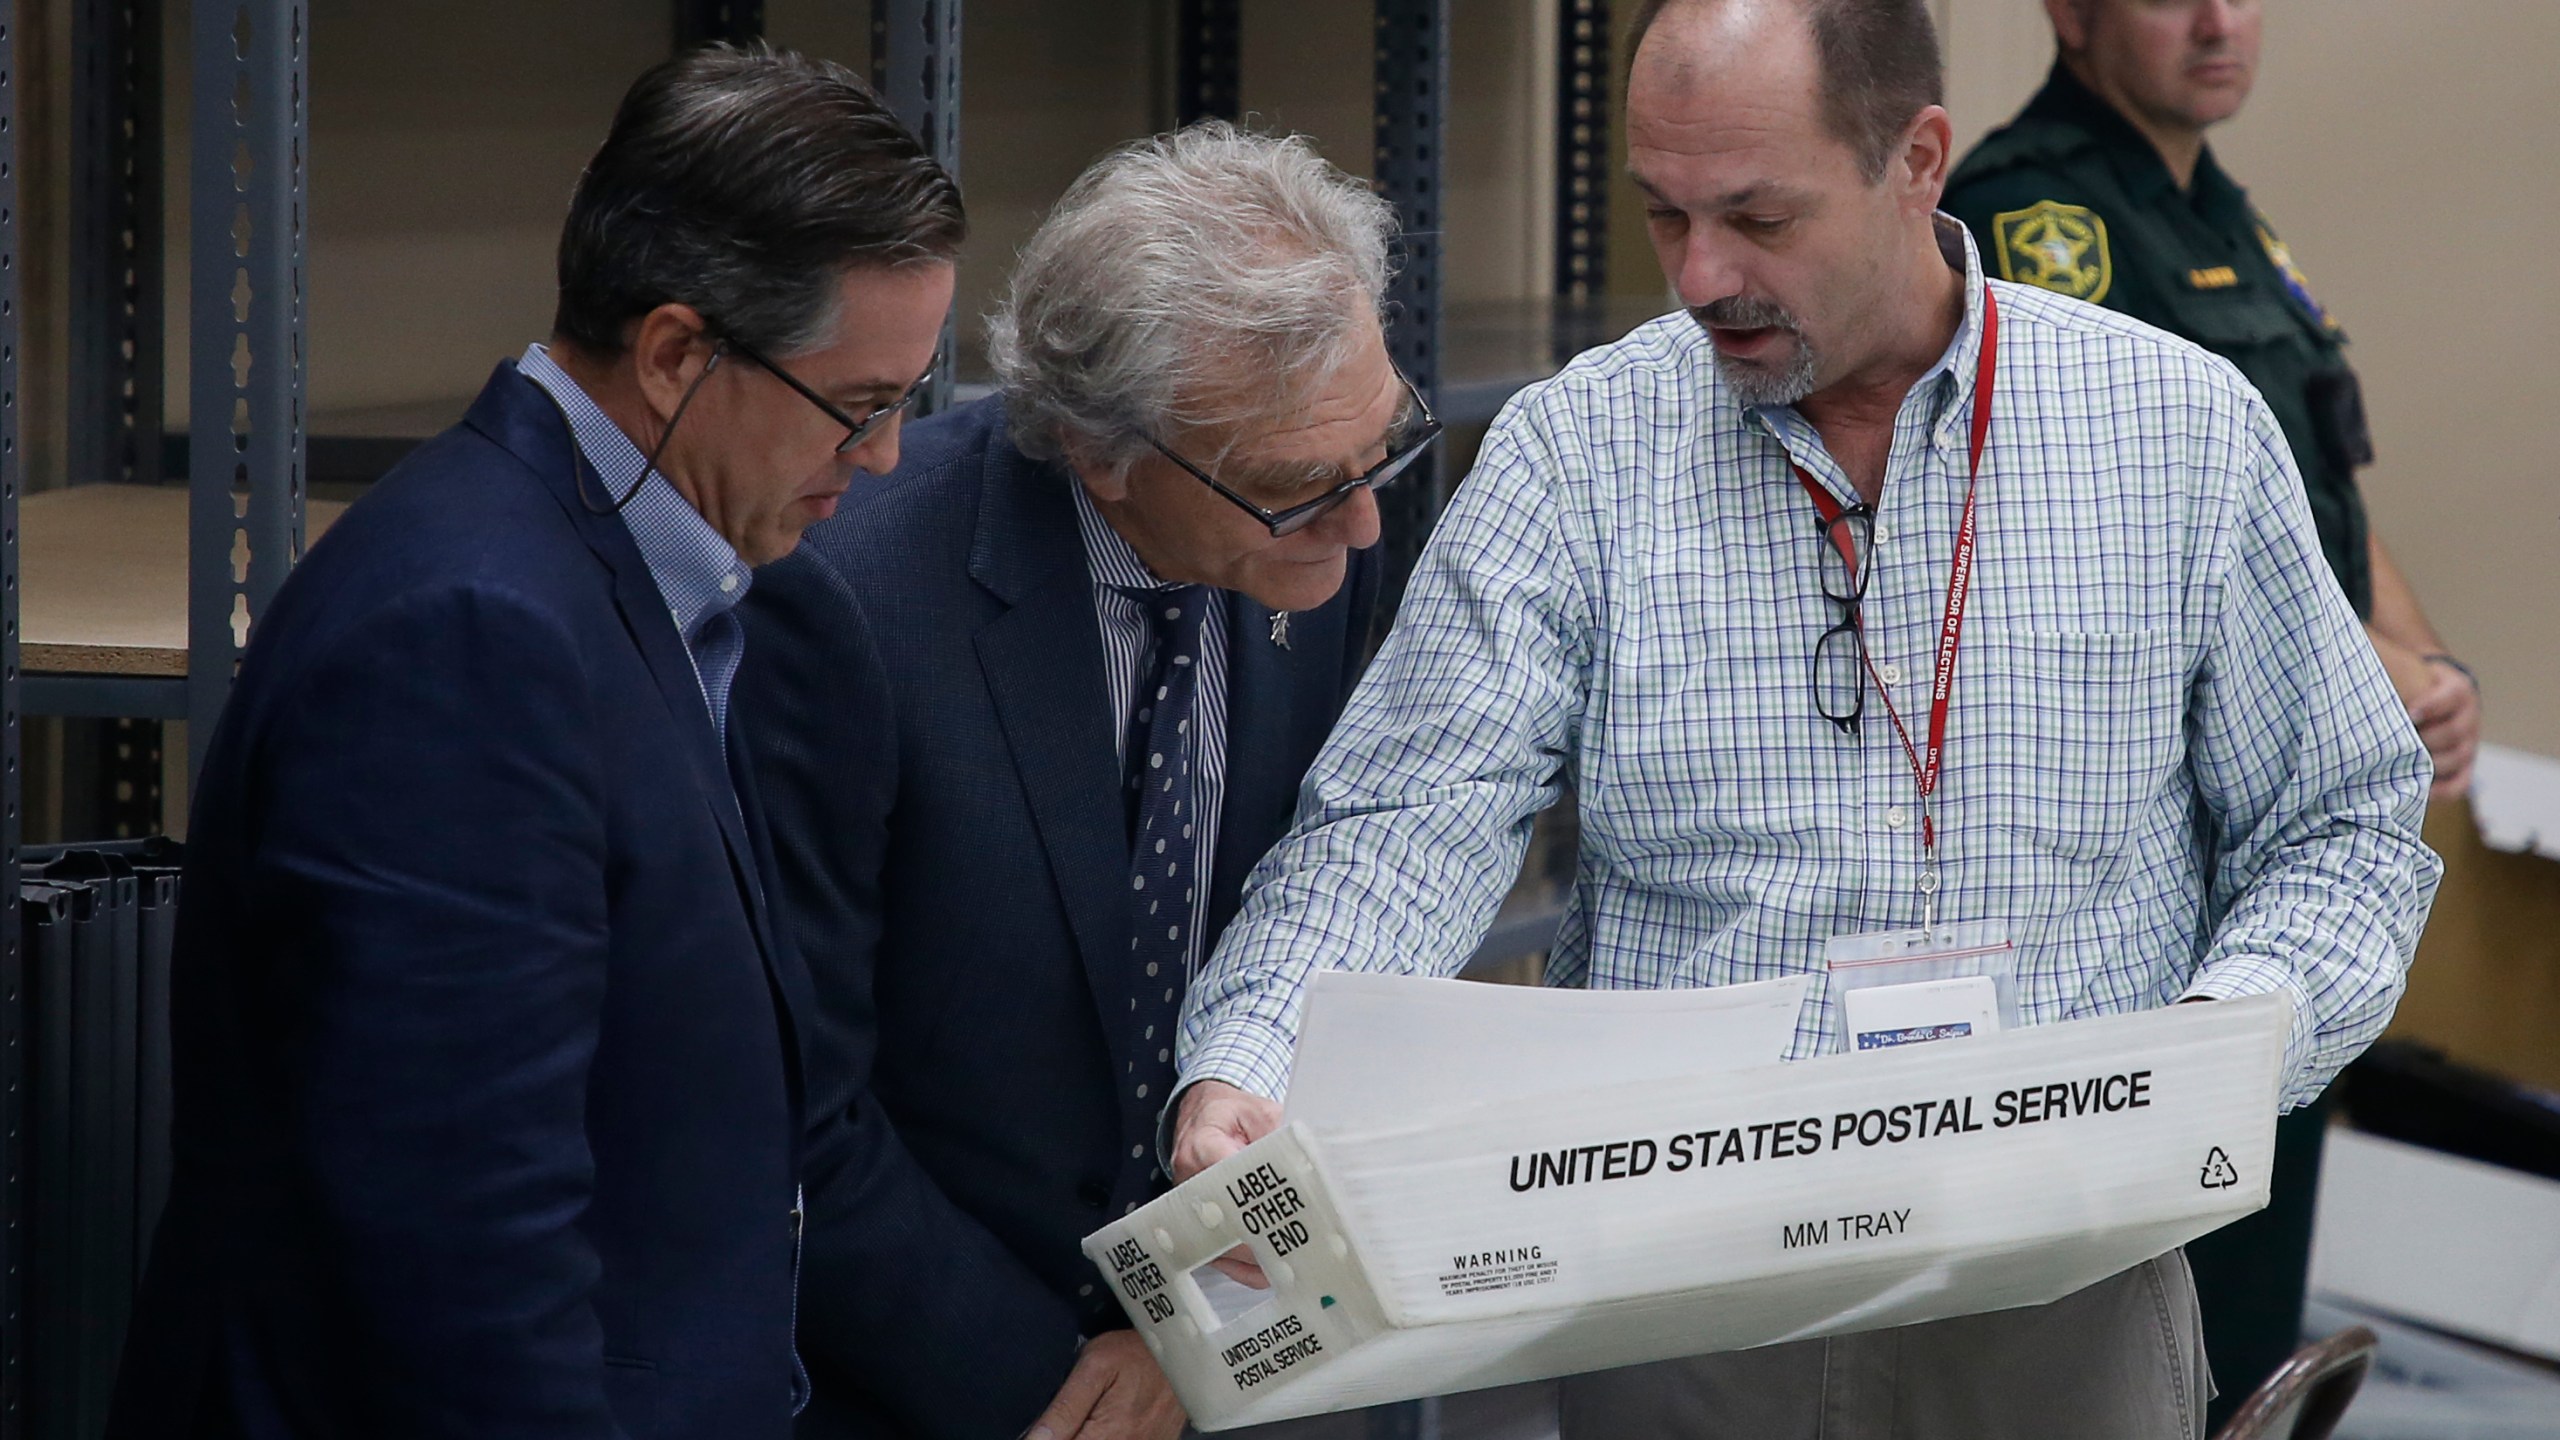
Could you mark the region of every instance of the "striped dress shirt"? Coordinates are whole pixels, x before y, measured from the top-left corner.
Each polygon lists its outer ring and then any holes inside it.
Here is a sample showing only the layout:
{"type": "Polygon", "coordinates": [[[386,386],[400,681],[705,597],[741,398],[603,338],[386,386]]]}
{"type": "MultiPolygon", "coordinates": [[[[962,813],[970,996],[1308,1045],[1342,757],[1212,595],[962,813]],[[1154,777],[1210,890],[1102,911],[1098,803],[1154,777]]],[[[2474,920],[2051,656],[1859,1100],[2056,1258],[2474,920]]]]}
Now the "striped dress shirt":
{"type": "MultiPolygon", "coordinates": [[[[1845,501],[1853,487],[1793,407],[1742,409],[1716,376],[1705,334],[1684,312],[1584,356],[1507,406],[1422,557],[1391,636],[1305,782],[1294,832],[1257,867],[1241,911],[1191,991],[1181,1038],[1181,1075],[1282,1095],[1305,984],[1312,968],[1452,974],[1481,937],[1519,866],[1533,821],[1570,773],[1581,805],[1579,869],[1549,979],[1604,988],[1713,986],[1812,972],[1789,1059],[1837,1047],[1822,946],[1831,935],[1918,924],[1923,863],[1913,768],[1874,694],[1854,735],[1820,718],[1811,689],[1811,652],[1837,614],[1822,590],[1823,540],[1791,459],[1845,501]]],[[[1981,478],[1978,547],[1936,808],[1944,922],[1997,922],[2018,946],[2022,1014],[2028,1024],[2269,991],[2293,1001],[2283,1103],[2304,1103],[2385,1024],[2441,871],[2418,837],[2431,764],[2321,556],[2290,451],[2262,400],[2226,362],[2141,323],[2045,292],[1999,282],[1996,399],[1974,393],[1984,281],[1970,240],[1941,235],[1965,279],[1967,315],[1944,359],[1901,405],[1890,444],[1864,616],[1873,662],[1907,722],[1921,726],[1965,485],[1971,407],[1994,407],[1981,478]]]]}

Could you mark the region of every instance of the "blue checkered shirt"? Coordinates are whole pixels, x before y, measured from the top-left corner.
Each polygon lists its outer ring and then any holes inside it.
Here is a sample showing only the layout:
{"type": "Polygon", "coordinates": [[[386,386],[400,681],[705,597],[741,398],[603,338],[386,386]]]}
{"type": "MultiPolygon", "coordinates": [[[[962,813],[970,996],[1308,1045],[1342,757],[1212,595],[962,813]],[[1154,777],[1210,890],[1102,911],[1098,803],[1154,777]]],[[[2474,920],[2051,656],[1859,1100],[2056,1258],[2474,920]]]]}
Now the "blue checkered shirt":
{"type": "MultiPolygon", "coordinates": [[[[1860,731],[1844,735],[1816,712],[1809,657],[1836,612],[1822,593],[1823,540],[1790,458],[1847,501],[1853,488],[1791,406],[1744,411],[1717,378],[1701,328],[1675,313],[1582,358],[1506,407],[1424,553],[1392,633],[1305,781],[1294,832],[1255,870],[1244,905],[1190,993],[1180,1045],[1182,1077],[1281,1095],[1307,977],[1315,966],[1447,975],[1465,963],[1518,870],[1533,824],[1569,775],[1579,791],[1581,853],[1550,981],[1606,988],[1714,986],[1812,972],[1789,1059],[1833,1049],[1835,1002],[1821,959],[1829,936],[1919,923],[1922,858],[1913,768],[1873,693],[1860,731]]],[[[2273,991],[2294,1002],[2284,1101],[2307,1102],[2388,1020],[2441,870],[2418,836],[2431,764],[2321,556],[2290,450],[2263,402],[2230,365],[2162,332],[2094,306],[2002,282],[1994,422],[1982,468],[1979,542],[1937,804],[1943,921],[1996,921],[2019,947],[2020,1003],[2030,1023],[2273,991]]],[[[1907,396],[1894,425],[1864,616],[1872,658],[1907,722],[1925,727],[1929,673],[1963,498],[1983,278],[1965,240],[1967,317],[1942,363],[1907,396]]]]}
{"type": "MultiPolygon", "coordinates": [[[[716,732],[726,745],[726,709],[730,689],[743,654],[745,632],[734,610],[750,588],[753,574],[734,549],[662,475],[651,477],[621,512],[691,660],[716,732]]],[[[593,472],[594,503],[604,505],[630,491],[646,469],[646,456],[539,344],[533,344],[518,359],[519,372],[549,393],[567,418],[580,452],[593,472]]]]}

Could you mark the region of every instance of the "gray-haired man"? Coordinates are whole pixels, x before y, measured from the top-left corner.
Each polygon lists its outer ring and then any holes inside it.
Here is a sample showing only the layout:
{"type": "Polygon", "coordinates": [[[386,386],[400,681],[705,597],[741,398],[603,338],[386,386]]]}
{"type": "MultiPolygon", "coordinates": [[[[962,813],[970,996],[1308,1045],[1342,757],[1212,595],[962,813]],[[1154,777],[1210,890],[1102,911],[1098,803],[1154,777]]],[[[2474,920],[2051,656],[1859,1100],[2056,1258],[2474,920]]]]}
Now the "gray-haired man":
{"type": "Polygon", "coordinates": [[[992,330],[1001,394],[909,429],[904,463],[757,583],[739,705],[774,817],[781,890],[828,1024],[814,1063],[809,1255],[800,1337],[817,1388],[804,1435],[1171,1437],[1182,1413],[1078,1241],[1161,1190],[1152,1141],[1187,975],[1235,909],[1243,875],[1286,827],[1298,785],[1359,667],[1375,585],[1373,495],[1422,453],[1433,427],[1386,357],[1379,320],[1392,212],[1304,145],[1211,124],[1120,150],[1078,180],[1030,243],[992,330]]]}

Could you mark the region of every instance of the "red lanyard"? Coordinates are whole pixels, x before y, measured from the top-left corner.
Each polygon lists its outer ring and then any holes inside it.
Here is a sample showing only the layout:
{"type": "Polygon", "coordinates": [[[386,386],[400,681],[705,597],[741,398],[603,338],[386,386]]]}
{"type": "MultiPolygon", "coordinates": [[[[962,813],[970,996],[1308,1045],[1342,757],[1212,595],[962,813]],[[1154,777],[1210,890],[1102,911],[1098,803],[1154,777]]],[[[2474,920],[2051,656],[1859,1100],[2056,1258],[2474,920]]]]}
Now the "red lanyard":
{"type": "MultiPolygon", "coordinates": [[[[1921,887],[1933,913],[1936,878],[1934,847],[1936,837],[1931,802],[1939,780],[1945,748],[1951,693],[1971,578],[1977,534],[1976,507],[1980,467],[1993,412],[1998,326],[1996,304],[1987,283],[1984,288],[1983,328],[1971,420],[1968,491],[1956,539],[1942,625],[1936,651],[1926,752],[1916,746],[1881,676],[1875,675],[1871,656],[1865,661],[1912,767],[1922,807],[1921,835],[1928,868],[1921,887]]],[[[1859,572],[1854,540],[1837,522],[1846,511],[1834,497],[1799,466],[1792,467],[1853,576],[1859,572]]]]}

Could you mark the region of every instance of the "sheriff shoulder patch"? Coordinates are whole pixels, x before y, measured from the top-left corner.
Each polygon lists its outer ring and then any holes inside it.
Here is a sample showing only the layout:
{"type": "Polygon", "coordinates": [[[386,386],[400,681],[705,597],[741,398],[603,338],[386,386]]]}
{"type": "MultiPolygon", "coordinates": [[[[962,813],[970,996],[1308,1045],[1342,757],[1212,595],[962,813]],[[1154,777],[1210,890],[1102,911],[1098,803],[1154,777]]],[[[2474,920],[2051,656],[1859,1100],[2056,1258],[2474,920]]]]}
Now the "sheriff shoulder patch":
{"type": "Polygon", "coordinates": [[[2277,271],[2287,291],[2317,323],[2332,335],[2340,335],[2343,329],[2312,293],[2307,280],[2286,244],[2277,237],[2261,215],[2256,228],[2262,247],[2277,271]]]}
{"type": "Polygon", "coordinates": [[[2024,209],[1995,215],[1993,226],[2001,277],[2091,302],[2102,301],[2112,284],[2112,263],[2105,221],[2088,208],[2047,200],[2024,209]]]}

